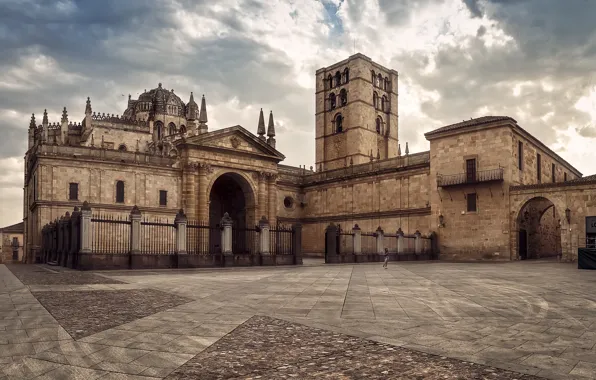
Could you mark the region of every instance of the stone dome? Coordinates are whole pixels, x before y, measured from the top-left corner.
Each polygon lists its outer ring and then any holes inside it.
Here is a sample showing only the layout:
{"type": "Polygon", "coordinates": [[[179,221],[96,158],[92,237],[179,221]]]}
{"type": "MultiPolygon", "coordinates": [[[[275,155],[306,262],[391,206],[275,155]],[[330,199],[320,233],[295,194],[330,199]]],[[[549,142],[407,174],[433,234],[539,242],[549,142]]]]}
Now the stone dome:
{"type": "Polygon", "coordinates": [[[136,114],[142,112],[148,112],[154,114],[166,114],[180,116],[184,117],[186,112],[186,104],[175,94],[173,90],[168,90],[162,87],[162,83],[159,83],[158,87],[148,91],[146,91],[139,96],[138,100],[131,100],[125,114],[136,114]]]}

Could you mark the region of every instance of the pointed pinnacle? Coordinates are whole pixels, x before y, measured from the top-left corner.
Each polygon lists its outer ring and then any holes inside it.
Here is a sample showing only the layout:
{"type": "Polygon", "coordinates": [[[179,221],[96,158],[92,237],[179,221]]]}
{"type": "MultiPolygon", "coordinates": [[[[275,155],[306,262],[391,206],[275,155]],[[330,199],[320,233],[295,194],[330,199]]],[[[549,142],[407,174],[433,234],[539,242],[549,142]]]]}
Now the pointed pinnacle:
{"type": "Polygon", "coordinates": [[[269,119],[268,123],[268,127],[267,136],[272,137],[276,136],[275,135],[275,129],[272,111],[270,111],[269,119]]]}
{"type": "Polygon", "coordinates": [[[45,124],[48,124],[48,120],[47,109],[44,109],[43,118],[42,122],[45,124]]]}
{"type": "Polygon", "coordinates": [[[205,96],[203,95],[202,97],[200,110],[199,119],[199,123],[202,124],[206,124],[208,120],[207,117],[206,105],[205,96]]]}
{"type": "Polygon", "coordinates": [[[264,136],[265,134],[265,128],[264,119],[263,110],[261,107],[260,111],[258,123],[257,134],[260,136],[264,136]]]}
{"type": "Polygon", "coordinates": [[[34,129],[35,127],[36,129],[36,125],[35,116],[32,112],[32,115],[30,123],[30,128],[34,129]]]}

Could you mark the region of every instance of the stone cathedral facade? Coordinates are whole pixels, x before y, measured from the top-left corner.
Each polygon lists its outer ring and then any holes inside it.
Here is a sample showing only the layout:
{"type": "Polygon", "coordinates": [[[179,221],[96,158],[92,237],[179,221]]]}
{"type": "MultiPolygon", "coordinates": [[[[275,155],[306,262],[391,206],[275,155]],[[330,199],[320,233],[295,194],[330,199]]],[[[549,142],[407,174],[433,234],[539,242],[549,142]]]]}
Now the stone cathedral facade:
{"type": "Polygon", "coordinates": [[[399,126],[398,73],[380,65],[360,53],[316,72],[315,167],[310,169],[282,165],[285,156],[276,149],[274,114],[260,114],[255,126],[209,127],[204,95],[197,104],[191,92],[186,101],[161,85],[129,101],[122,116],[94,112],[90,98],[86,100],[84,120],[74,124],[65,108],[60,121],[50,122],[45,111],[40,125],[35,115],[31,118],[25,162],[24,195],[25,261],[33,262],[40,249],[41,227],[87,201],[94,210],[107,214],[127,215],[135,204],[146,215],[172,219],[180,208],[189,218],[214,224],[227,212],[237,226],[254,226],[264,216],[272,223],[302,223],[304,254],[323,255],[325,226],[333,223],[346,230],[357,224],[364,231],[374,231],[380,226],[386,231],[437,233],[442,259],[509,260],[561,255],[570,261],[576,257],[577,248],[594,236],[587,220],[596,213],[596,176],[583,177],[581,173],[529,133],[510,117],[488,116],[455,123],[425,134],[431,150],[412,154],[399,140],[399,128],[420,128],[424,126],[399,126]]]}

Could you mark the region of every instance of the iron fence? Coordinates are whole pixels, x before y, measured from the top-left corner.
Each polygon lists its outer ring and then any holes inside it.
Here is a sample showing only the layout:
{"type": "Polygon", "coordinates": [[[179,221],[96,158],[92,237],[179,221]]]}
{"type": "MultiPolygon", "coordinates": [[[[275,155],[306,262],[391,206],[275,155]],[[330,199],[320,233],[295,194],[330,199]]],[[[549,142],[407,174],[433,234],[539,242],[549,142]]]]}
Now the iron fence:
{"type": "Polygon", "coordinates": [[[92,253],[111,254],[125,254],[130,252],[130,235],[131,223],[126,216],[118,215],[106,215],[99,214],[91,217],[92,242],[91,247],[92,253]]]}
{"type": "Polygon", "coordinates": [[[351,232],[345,232],[341,230],[339,230],[338,238],[339,252],[342,254],[353,254],[354,252],[354,234],[351,232]]]}
{"type": "Polygon", "coordinates": [[[293,232],[291,226],[286,226],[279,224],[270,230],[270,250],[272,254],[277,255],[289,255],[293,254],[293,246],[292,242],[293,232]]]}
{"type": "Polygon", "coordinates": [[[432,239],[428,237],[421,237],[421,246],[420,253],[424,254],[431,253],[432,253],[432,239]]]}
{"type": "Polygon", "coordinates": [[[141,221],[140,226],[140,254],[159,255],[168,255],[175,254],[176,250],[175,237],[176,239],[176,230],[175,225],[167,220],[157,219],[157,218],[152,221],[146,219],[141,221]]]}
{"type": "Polygon", "coordinates": [[[415,246],[416,240],[415,236],[411,235],[404,235],[403,238],[403,253],[408,254],[412,254],[416,252],[415,246]]]}
{"type": "Polygon", "coordinates": [[[397,253],[398,251],[398,235],[396,234],[385,234],[384,237],[384,247],[387,248],[388,252],[391,253],[397,253]]]}
{"type": "MultiPolygon", "coordinates": [[[[210,227],[208,223],[193,221],[188,221],[187,228],[187,245],[186,249],[188,254],[203,255],[208,255],[215,252],[214,248],[215,242],[220,240],[211,235],[220,235],[220,228],[217,226],[210,227]],[[212,230],[216,230],[217,232],[213,234],[212,230]]],[[[219,248],[219,243],[217,245],[219,248]]]]}
{"type": "Polygon", "coordinates": [[[372,232],[366,233],[362,232],[364,233],[361,233],[361,252],[365,254],[376,253],[377,253],[376,240],[377,242],[377,234],[372,232]]]}
{"type": "Polygon", "coordinates": [[[256,254],[258,251],[258,234],[259,230],[258,227],[253,227],[251,228],[232,228],[232,252],[235,254],[256,254]]]}

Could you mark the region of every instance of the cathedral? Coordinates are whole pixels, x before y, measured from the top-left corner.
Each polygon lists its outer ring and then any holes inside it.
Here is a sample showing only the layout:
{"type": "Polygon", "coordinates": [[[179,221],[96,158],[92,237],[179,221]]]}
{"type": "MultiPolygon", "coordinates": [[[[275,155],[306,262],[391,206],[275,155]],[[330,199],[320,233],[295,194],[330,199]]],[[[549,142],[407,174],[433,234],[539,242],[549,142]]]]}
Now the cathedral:
{"type": "MultiPolygon", "coordinates": [[[[363,232],[378,229],[437,235],[441,260],[516,260],[553,256],[576,261],[577,249],[593,243],[596,232],[592,216],[596,214],[596,176],[583,176],[578,170],[521,127],[515,119],[505,116],[487,116],[454,123],[426,133],[431,150],[414,153],[399,141],[398,72],[382,66],[360,53],[315,72],[315,167],[309,169],[284,165],[285,156],[277,150],[274,115],[261,112],[254,126],[209,126],[205,96],[197,103],[192,92],[184,99],[161,84],[134,99],[130,97],[121,116],[94,111],[90,97],[86,100],[84,120],[72,122],[65,107],[60,121],[50,122],[44,110],[41,125],[33,114],[28,131],[28,149],[25,155],[24,194],[24,262],[34,262],[41,249],[41,227],[85,202],[101,214],[128,214],[135,206],[145,215],[172,220],[181,208],[189,219],[217,225],[226,212],[237,226],[255,226],[264,216],[272,226],[295,223],[302,224],[302,249],[305,255],[323,256],[325,228],[331,223],[349,231],[357,224],[363,232]]],[[[401,126],[405,128],[420,128],[425,126],[401,126]]]]}

